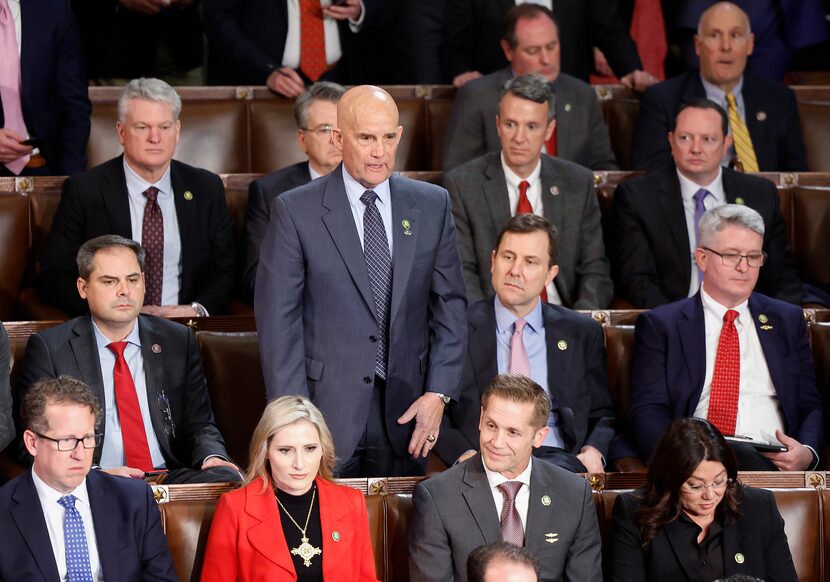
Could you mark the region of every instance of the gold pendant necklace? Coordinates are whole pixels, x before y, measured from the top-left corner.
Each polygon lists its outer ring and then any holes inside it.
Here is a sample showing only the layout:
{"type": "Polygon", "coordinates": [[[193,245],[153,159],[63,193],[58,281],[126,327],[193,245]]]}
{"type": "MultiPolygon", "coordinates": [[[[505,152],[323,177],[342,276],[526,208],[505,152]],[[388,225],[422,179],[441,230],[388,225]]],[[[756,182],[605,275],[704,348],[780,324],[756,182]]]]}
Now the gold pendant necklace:
{"type": "Polygon", "coordinates": [[[313,491],[311,503],[309,509],[305,523],[305,526],[301,528],[281,502],[275,492],[275,497],[279,505],[292,522],[301,532],[302,536],[300,545],[290,550],[290,553],[303,559],[305,567],[310,567],[312,558],[317,555],[321,555],[322,551],[321,549],[310,544],[306,534],[316,495],[316,486],[313,491]]]}

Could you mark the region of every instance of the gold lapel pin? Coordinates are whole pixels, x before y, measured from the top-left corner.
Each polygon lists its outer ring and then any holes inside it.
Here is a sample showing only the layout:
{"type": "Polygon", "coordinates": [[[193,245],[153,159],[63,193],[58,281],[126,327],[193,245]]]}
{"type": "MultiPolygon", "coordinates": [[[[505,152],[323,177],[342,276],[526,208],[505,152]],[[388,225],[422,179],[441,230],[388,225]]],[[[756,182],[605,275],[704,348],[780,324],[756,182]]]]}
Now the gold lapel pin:
{"type": "Polygon", "coordinates": [[[737,564],[742,564],[745,562],[745,558],[743,554],[739,552],[735,554],[734,558],[737,564]]]}
{"type": "Polygon", "coordinates": [[[768,317],[764,314],[760,314],[758,318],[759,322],[763,323],[767,323],[768,321],[768,317]]]}
{"type": "Polygon", "coordinates": [[[564,340],[558,340],[557,345],[558,349],[563,350],[561,351],[567,350],[568,346],[567,342],[564,340]]]}
{"type": "Polygon", "coordinates": [[[552,501],[550,496],[548,495],[543,495],[541,499],[541,503],[545,506],[550,506],[552,501]]]}
{"type": "Polygon", "coordinates": [[[341,534],[337,530],[333,531],[331,535],[332,538],[335,542],[339,542],[341,538],[341,534]]]}
{"type": "Polygon", "coordinates": [[[764,111],[759,111],[756,113],[756,117],[757,121],[762,122],[766,120],[767,118],[767,113],[764,111]]]}
{"type": "Polygon", "coordinates": [[[570,103],[566,103],[564,106],[564,108],[565,112],[569,112],[572,110],[572,106],[570,103]]]}
{"type": "Polygon", "coordinates": [[[188,190],[184,192],[183,196],[186,201],[192,201],[194,197],[192,192],[188,190]]]}
{"type": "Polygon", "coordinates": [[[162,349],[160,345],[156,343],[154,343],[151,348],[152,352],[157,354],[161,352],[163,350],[162,349]]]}
{"type": "Polygon", "coordinates": [[[741,197],[737,197],[735,200],[735,204],[742,205],[746,204],[745,203],[744,199],[741,197]]]}
{"type": "Polygon", "coordinates": [[[549,532],[545,534],[545,541],[548,543],[552,544],[558,541],[558,533],[553,532],[549,532]]]}

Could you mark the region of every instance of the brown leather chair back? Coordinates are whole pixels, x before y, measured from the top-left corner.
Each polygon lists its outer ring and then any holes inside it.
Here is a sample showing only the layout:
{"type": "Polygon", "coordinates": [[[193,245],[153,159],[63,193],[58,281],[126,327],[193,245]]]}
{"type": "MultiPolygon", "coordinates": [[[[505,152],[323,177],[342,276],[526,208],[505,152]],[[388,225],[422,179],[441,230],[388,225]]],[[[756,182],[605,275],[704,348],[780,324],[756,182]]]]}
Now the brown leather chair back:
{"type": "Polygon", "coordinates": [[[789,546],[800,582],[821,582],[822,562],[822,505],[817,491],[809,490],[775,490],[774,493],[777,506],[785,522],[785,530],[789,546]]]}
{"type": "Polygon", "coordinates": [[[172,555],[174,568],[179,580],[185,582],[198,582],[201,574],[203,560],[211,523],[215,512],[217,499],[197,500],[179,501],[162,505],[162,523],[168,542],[168,546],[172,555]]]}
{"type": "Polygon", "coordinates": [[[830,171],[830,102],[806,101],[799,101],[798,107],[807,156],[807,162],[809,170],[815,172],[825,172],[830,171]]]}
{"type": "Polygon", "coordinates": [[[606,348],[608,360],[607,364],[608,372],[609,386],[615,407],[618,430],[627,431],[629,420],[628,413],[630,405],[630,375],[635,343],[634,325],[607,325],[604,327],[606,348]]]}
{"type": "Polygon", "coordinates": [[[388,557],[387,564],[388,569],[381,580],[407,582],[409,578],[408,563],[408,531],[411,521],[413,509],[412,498],[410,494],[385,495],[386,507],[386,531],[387,539],[385,551],[388,557]]]}
{"type": "Polygon", "coordinates": [[[301,151],[297,142],[297,129],[293,114],[294,101],[286,99],[270,99],[266,100],[254,100],[249,103],[249,110],[251,134],[251,166],[250,171],[256,173],[269,173],[290,165],[306,160],[305,154],[301,151]]]}
{"type": "Polygon", "coordinates": [[[426,101],[428,124],[428,167],[423,169],[439,171],[443,168],[442,162],[445,138],[453,108],[453,99],[443,98],[439,99],[430,99],[426,101]]]}
{"type": "Polygon", "coordinates": [[[639,99],[635,97],[617,97],[600,101],[604,118],[609,131],[611,146],[618,164],[622,170],[633,170],[632,155],[632,146],[635,126],[639,110],[639,99]]]}
{"type": "Polygon", "coordinates": [[[794,189],[792,196],[792,213],[791,236],[793,240],[793,252],[798,271],[802,278],[830,287],[830,263],[827,259],[827,253],[830,248],[830,189],[799,187],[794,189]]]}
{"type": "Polygon", "coordinates": [[[27,266],[30,242],[29,235],[29,204],[26,196],[16,192],[1,192],[0,197],[0,246],[3,250],[0,260],[0,320],[6,321],[16,318],[17,312],[18,294],[27,266]]]}
{"type": "Polygon", "coordinates": [[[400,116],[399,124],[403,127],[403,134],[397,150],[395,169],[399,171],[414,170],[412,171],[429,169],[430,165],[428,151],[431,146],[428,141],[426,105],[424,99],[410,98],[408,99],[397,99],[397,104],[400,116]]]}
{"type": "Polygon", "coordinates": [[[365,497],[367,508],[369,527],[369,532],[372,543],[373,553],[375,564],[375,570],[378,576],[382,580],[389,579],[386,575],[385,571],[386,565],[386,550],[388,542],[386,528],[387,514],[384,496],[378,495],[370,495],[365,497]]]}

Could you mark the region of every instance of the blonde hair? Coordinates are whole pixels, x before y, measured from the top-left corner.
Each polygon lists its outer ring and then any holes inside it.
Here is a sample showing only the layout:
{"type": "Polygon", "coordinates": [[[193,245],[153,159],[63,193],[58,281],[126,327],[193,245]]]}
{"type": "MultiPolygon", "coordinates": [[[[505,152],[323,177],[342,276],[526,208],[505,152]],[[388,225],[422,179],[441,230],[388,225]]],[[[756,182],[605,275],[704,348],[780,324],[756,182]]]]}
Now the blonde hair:
{"type": "Polygon", "coordinates": [[[327,480],[332,480],[335,461],[335,452],[332,436],[319,409],[307,398],[297,395],[289,395],[278,398],[267,405],[254,431],[250,446],[246,485],[262,477],[265,486],[273,486],[268,455],[268,451],[271,440],[278,431],[299,421],[308,421],[317,428],[320,439],[322,454],[318,475],[327,480]]]}

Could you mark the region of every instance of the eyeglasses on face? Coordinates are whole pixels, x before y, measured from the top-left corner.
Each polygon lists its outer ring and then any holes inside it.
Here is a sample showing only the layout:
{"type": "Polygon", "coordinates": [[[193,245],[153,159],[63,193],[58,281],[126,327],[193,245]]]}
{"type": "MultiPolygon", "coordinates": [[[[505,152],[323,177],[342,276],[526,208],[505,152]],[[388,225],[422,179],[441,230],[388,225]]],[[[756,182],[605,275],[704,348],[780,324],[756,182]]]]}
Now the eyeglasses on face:
{"type": "Polygon", "coordinates": [[[322,125],[315,128],[310,128],[300,127],[301,131],[313,133],[322,138],[327,137],[331,135],[332,131],[336,131],[334,127],[330,125],[322,125]]]}
{"type": "Polygon", "coordinates": [[[763,252],[756,254],[745,255],[734,253],[722,253],[707,247],[700,247],[705,251],[712,253],[720,257],[723,265],[730,267],[737,267],[742,260],[746,260],[748,267],[758,268],[764,265],[767,257],[767,253],[763,252]]]}
{"type": "Polygon", "coordinates": [[[55,442],[59,451],[74,451],[80,442],[85,449],[93,449],[100,445],[103,437],[102,434],[91,435],[79,438],[75,437],[70,437],[58,439],[45,435],[35,431],[31,431],[40,438],[55,442]]]}
{"type": "Polygon", "coordinates": [[[710,483],[698,483],[692,484],[688,482],[683,483],[681,488],[688,493],[694,493],[698,494],[703,492],[706,489],[711,489],[715,491],[723,491],[728,485],[732,483],[732,479],[726,477],[710,483]]]}

